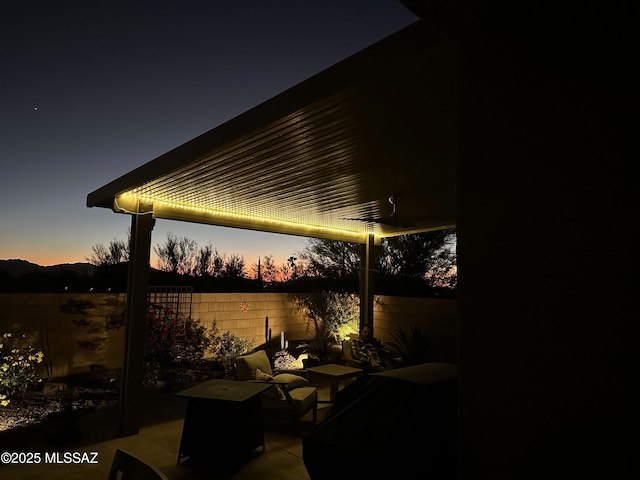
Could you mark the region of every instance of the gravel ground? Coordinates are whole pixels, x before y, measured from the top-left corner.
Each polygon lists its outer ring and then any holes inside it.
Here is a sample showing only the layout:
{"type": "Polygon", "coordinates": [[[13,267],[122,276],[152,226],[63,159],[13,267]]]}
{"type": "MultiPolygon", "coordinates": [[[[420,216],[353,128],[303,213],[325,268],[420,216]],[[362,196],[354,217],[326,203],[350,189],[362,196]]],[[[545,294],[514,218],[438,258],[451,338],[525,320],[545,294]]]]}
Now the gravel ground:
{"type": "MultiPolygon", "coordinates": [[[[8,405],[0,408],[0,432],[39,423],[43,421],[49,413],[63,411],[64,405],[60,398],[56,396],[47,396],[40,392],[27,391],[22,398],[13,398],[8,405]]],[[[117,392],[102,389],[82,388],[76,387],[71,398],[71,408],[76,411],[83,410],[89,410],[101,407],[118,402],[117,392]]]]}
{"type": "MultiPolygon", "coordinates": [[[[13,398],[7,406],[0,406],[0,432],[42,423],[50,413],[64,410],[63,395],[71,405],[73,411],[88,411],[103,407],[111,404],[118,403],[118,391],[112,388],[104,387],[105,382],[98,382],[99,387],[88,387],[77,384],[70,385],[55,382],[48,385],[50,393],[46,393],[45,387],[41,390],[28,391],[21,397],[13,398]]],[[[179,367],[165,368],[162,372],[162,377],[174,384],[186,384],[207,379],[206,375],[198,369],[179,367]]]]}

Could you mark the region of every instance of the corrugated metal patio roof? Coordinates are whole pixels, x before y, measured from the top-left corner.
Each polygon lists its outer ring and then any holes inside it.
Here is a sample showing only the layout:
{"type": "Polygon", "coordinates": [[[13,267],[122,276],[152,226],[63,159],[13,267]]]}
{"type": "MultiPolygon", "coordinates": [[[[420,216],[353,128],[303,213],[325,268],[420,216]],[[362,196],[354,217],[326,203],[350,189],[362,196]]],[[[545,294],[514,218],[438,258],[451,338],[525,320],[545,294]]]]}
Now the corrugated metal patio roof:
{"type": "Polygon", "coordinates": [[[370,233],[378,238],[454,226],[456,222],[455,193],[455,125],[456,103],[455,60],[452,46],[432,32],[423,21],[419,21],[331,67],[227,122],[168,152],[87,195],[87,206],[111,208],[120,213],[153,212],[155,217],[208,224],[331,239],[364,242],[370,233]],[[388,200],[391,195],[398,195],[397,217],[389,218],[393,207],[388,200]]]}

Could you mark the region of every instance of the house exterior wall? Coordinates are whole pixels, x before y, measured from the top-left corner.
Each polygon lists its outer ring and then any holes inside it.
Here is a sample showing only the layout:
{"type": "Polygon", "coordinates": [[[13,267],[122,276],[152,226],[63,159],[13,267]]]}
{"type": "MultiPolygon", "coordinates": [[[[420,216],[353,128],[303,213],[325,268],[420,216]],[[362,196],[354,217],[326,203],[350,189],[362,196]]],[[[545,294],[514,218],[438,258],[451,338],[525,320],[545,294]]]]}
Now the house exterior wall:
{"type": "MultiPolygon", "coordinates": [[[[95,293],[78,294],[4,293],[0,295],[0,333],[10,332],[15,336],[24,336],[26,341],[45,353],[45,361],[40,367],[40,374],[56,377],[89,371],[93,365],[101,365],[108,369],[121,367],[124,356],[126,295],[95,293]],[[46,372],[46,364],[51,366],[50,372],[46,372]]],[[[194,293],[192,297],[191,316],[210,330],[214,321],[220,333],[230,330],[240,337],[254,340],[256,346],[264,343],[270,331],[271,337],[276,338],[284,331],[286,339],[299,340],[306,338],[306,320],[290,301],[287,293],[194,293]]],[[[445,345],[448,351],[440,357],[456,361],[457,301],[419,298],[376,296],[374,311],[374,325],[376,336],[382,340],[390,341],[398,326],[407,328],[411,325],[422,325],[434,338],[433,346],[437,349],[445,345]]]]}

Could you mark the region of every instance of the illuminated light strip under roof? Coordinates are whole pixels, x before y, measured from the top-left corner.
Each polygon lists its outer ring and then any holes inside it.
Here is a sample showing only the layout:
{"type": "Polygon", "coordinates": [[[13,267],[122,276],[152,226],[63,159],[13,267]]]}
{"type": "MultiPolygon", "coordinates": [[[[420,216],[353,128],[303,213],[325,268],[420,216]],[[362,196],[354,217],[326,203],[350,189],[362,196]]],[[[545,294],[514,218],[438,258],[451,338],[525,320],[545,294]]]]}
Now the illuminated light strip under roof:
{"type": "Polygon", "coordinates": [[[322,238],[338,238],[344,241],[364,243],[369,235],[374,235],[376,244],[380,243],[380,237],[368,229],[358,230],[350,230],[315,224],[279,219],[267,216],[258,216],[237,212],[232,212],[161,200],[156,198],[138,196],[130,192],[126,192],[121,195],[117,196],[114,203],[114,210],[127,213],[132,213],[136,211],[138,202],[152,204],[154,216],[171,219],[177,217],[171,212],[180,211],[180,218],[184,218],[184,212],[192,213],[192,220],[202,223],[234,227],[241,225],[246,229],[247,223],[255,224],[256,229],[278,233],[307,236],[322,238]],[[264,228],[269,225],[272,228],[264,228]]]}

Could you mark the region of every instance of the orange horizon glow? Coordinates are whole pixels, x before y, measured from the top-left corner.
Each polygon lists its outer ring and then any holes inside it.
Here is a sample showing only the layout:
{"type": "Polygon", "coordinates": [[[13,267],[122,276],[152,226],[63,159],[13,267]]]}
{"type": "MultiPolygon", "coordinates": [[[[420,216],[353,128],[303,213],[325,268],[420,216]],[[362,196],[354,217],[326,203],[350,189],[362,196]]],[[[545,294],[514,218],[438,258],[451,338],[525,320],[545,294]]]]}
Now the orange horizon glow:
{"type": "Polygon", "coordinates": [[[19,254],[2,255],[2,260],[20,260],[46,267],[49,266],[53,266],[63,264],[88,263],[85,257],[70,257],[69,255],[61,254],[49,254],[17,253],[19,254]]]}
{"type": "MultiPolygon", "coordinates": [[[[61,253],[57,252],[52,254],[15,251],[9,254],[1,253],[0,260],[21,260],[41,266],[46,267],[64,264],[89,263],[86,257],[90,256],[90,252],[85,255],[80,256],[75,254],[71,255],[67,253],[61,253]]],[[[258,262],[258,257],[263,258],[267,255],[254,255],[250,257],[240,254],[238,254],[244,257],[245,263],[245,271],[249,276],[252,266],[258,262]]],[[[153,252],[150,261],[150,267],[157,268],[157,257],[153,252]]],[[[284,258],[280,260],[273,257],[275,265],[279,267],[287,261],[284,258]]]]}

